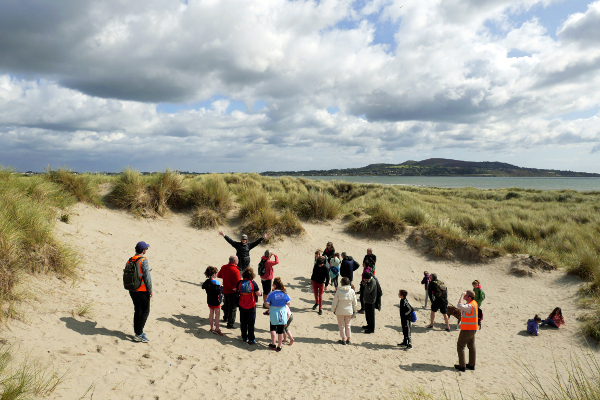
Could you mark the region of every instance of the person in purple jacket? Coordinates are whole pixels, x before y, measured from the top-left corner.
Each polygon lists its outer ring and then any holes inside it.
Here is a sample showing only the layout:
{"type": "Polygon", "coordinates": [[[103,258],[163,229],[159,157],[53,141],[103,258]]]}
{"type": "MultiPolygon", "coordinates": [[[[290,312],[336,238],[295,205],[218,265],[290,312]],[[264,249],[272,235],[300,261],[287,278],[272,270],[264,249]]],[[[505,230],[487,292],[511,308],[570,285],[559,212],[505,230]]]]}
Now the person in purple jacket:
{"type": "Polygon", "coordinates": [[[428,288],[430,280],[430,274],[427,272],[429,271],[424,271],[424,277],[420,283],[424,285],[425,293],[425,303],[423,306],[424,309],[427,308],[428,296],[428,288]]]}

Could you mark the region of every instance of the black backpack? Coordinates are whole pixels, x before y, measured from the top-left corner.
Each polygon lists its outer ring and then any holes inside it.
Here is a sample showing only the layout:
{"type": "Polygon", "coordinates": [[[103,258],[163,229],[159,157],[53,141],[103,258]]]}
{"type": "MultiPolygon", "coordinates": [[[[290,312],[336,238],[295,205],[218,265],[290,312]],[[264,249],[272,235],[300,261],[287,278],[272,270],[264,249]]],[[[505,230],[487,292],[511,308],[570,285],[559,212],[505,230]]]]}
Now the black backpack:
{"type": "Polygon", "coordinates": [[[267,260],[262,258],[258,265],[258,275],[261,276],[265,274],[266,266],[266,264],[265,266],[267,260]]]}
{"type": "Polygon", "coordinates": [[[142,278],[140,272],[140,266],[144,259],[144,257],[140,257],[134,260],[132,256],[128,261],[123,271],[123,284],[125,289],[131,291],[135,291],[141,286],[142,282],[142,278]]]}

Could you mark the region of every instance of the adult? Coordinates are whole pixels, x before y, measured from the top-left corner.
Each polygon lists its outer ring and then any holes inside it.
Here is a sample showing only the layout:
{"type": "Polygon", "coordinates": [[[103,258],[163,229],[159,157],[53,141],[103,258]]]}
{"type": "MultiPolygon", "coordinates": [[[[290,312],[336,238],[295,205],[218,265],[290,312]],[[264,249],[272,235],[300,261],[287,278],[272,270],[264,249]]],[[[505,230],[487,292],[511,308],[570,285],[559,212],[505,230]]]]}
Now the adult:
{"type": "Polygon", "coordinates": [[[475,293],[471,290],[467,290],[461,294],[460,298],[457,304],[457,308],[461,310],[461,329],[457,343],[457,349],[459,361],[459,365],[454,365],[454,368],[464,373],[465,369],[474,370],[476,362],[476,355],[475,336],[478,329],[478,306],[475,300],[475,293]],[[467,346],[469,350],[469,363],[465,364],[465,357],[464,350],[467,346]]]}
{"type": "Polygon", "coordinates": [[[236,287],[240,296],[239,300],[240,316],[240,325],[242,340],[250,345],[256,344],[254,331],[256,316],[256,304],[258,299],[261,294],[259,287],[253,279],[256,277],[252,267],[247,267],[242,274],[243,280],[238,282],[236,287]]]}
{"type": "Polygon", "coordinates": [[[217,275],[217,277],[223,279],[223,299],[224,297],[223,311],[224,315],[223,320],[227,322],[226,328],[233,329],[236,317],[236,310],[238,306],[236,302],[236,288],[237,284],[241,279],[238,267],[238,257],[233,255],[229,257],[229,264],[223,265],[217,275]]]}
{"type": "Polygon", "coordinates": [[[447,290],[442,281],[438,281],[437,274],[433,273],[431,276],[431,280],[428,287],[428,295],[431,302],[430,324],[425,327],[429,329],[432,329],[434,325],[435,314],[438,310],[443,315],[446,325],[446,331],[450,332],[449,317],[448,319],[447,310],[448,305],[447,290]]]}
{"type": "Polygon", "coordinates": [[[327,257],[328,261],[329,261],[334,257],[335,253],[335,249],[332,242],[327,242],[325,250],[323,252],[323,256],[327,257]]]}
{"type": "Polygon", "coordinates": [[[382,291],[379,282],[373,275],[368,272],[364,272],[362,276],[364,296],[364,306],[367,325],[362,327],[365,334],[370,334],[375,332],[375,309],[381,311],[381,301],[382,291]]]}
{"type": "Polygon", "coordinates": [[[340,333],[341,339],[339,343],[343,345],[349,345],[351,342],[351,321],[353,317],[357,312],[357,300],[354,290],[351,288],[349,279],[345,277],[341,279],[341,285],[336,292],[333,298],[331,310],[337,317],[338,325],[340,333]]]}
{"type": "Polygon", "coordinates": [[[322,316],[322,303],[323,293],[327,288],[329,284],[330,276],[329,271],[325,265],[325,257],[321,257],[317,259],[317,260],[312,272],[311,279],[311,283],[313,290],[315,298],[315,304],[312,309],[315,310],[318,306],[318,314],[322,316]]]}
{"type": "MultiPolygon", "coordinates": [[[[271,290],[274,273],[273,267],[279,263],[278,256],[270,251],[271,250],[266,250],[264,254],[261,258],[261,262],[264,262],[265,269],[264,274],[260,276],[263,292],[263,308],[267,308],[266,303],[266,299],[271,290]],[[269,260],[272,257],[274,257],[274,261],[269,260]]],[[[264,315],[268,315],[268,311],[266,311],[264,315]]]]}
{"type": "Polygon", "coordinates": [[[284,332],[287,324],[287,310],[286,306],[289,306],[291,299],[286,293],[286,289],[282,282],[280,276],[274,279],[273,286],[274,284],[273,290],[267,298],[267,303],[270,309],[270,328],[271,342],[269,345],[270,348],[279,352],[281,351],[284,332]],[[276,343],[276,334],[277,336],[277,346],[276,343]]]}
{"type": "Polygon", "coordinates": [[[351,284],[353,280],[353,272],[357,270],[361,266],[353,258],[352,256],[347,255],[346,251],[341,253],[342,261],[340,267],[340,276],[349,278],[351,284]]]}
{"type": "Polygon", "coordinates": [[[240,242],[236,242],[226,235],[221,231],[219,231],[219,235],[223,236],[230,245],[236,249],[236,255],[238,258],[238,268],[240,273],[250,265],[250,250],[255,247],[268,237],[268,234],[266,233],[260,238],[253,242],[248,243],[248,237],[246,234],[242,234],[241,237],[240,242]]]}
{"type": "Polygon", "coordinates": [[[150,300],[153,296],[152,283],[148,261],[145,255],[150,246],[143,241],[139,241],[135,247],[135,255],[131,259],[140,267],[141,285],[135,290],[129,291],[134,307],[134,317],[133,321],[134,327],[134,341],[146,343],[150,341],[144,332],[144,328],[150,311],[150,300]]]}
{"type": "Polygon", "coordinates": [[[372,252],[372,248],[368,248],[367,250],[367,254],[364,256],[363,261],[363,268],[372,268],[373,272],[374,275],[375,273],[375,267],[377,256],[372,252]]]}

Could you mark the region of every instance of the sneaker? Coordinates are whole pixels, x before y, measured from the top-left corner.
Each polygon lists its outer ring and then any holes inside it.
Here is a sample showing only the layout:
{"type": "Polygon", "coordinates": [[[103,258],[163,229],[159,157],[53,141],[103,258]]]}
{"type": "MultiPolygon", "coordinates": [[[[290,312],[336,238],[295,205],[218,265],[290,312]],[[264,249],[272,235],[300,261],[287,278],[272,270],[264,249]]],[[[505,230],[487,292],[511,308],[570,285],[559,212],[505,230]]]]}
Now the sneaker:
{"type": "Polygon", "coordinates": [[[282,349],[282,347],[276,347],[276,352],[280,352],[282,349]]]}
{"type": "Polygon", "coordinates": [[[234,325],[233,324],[229,325],[231,324],[227,324],[226,327],[228,329],[234,329],[234,325]]]}
{"type": "Polygon", "coordinates": [[[362,326],[362,329],[368,329],[369,327],[367,324],[366,326],[362,326]]]}
{"type": "Polygon", "coordinates": [[[256,340],[251,340],[253,341],[248,341],[248,345],[255,345],[257,343],[256,340]]]}
{"type": "Polygon", "coordinates": [[[374,332],[374,330],[366,330],[362,333],[367,334],[373,334],[374,332]]]}
{"type": "Polygon", "coordinates": [[[275,345],[271,343],[267,346],[270,348],[274,350],[277,348],[276,345],[275,345]]]}
{"type": "Polygon", "coordinates": [[[350,339],[347,339],[346,341],[346,345],[350,345],[351,343],[350,339]]]}
{"type": "Polygon", "coordinates": [[[339,340],[338,343],[344,345],[346,345],[346,341],[342,340],[339,340]]]}
{"type": "Polygon", "coordinates": [[[454,365],[454,369],[455,369],[461,372],[465,372],[466,370],[466,368],[462,367],[461,367],[458,365],[454,365]]]}
{"type": "Polygon", "coordinates": [[[241,338],[241,341],[245,343],[247,342],[247,339],[245,338],[241,338]]]}
{"type": "Polygon", "coordinates": [[[472,366],[468,364],[466,364],[466,369],[473,370],[475,370],[475,366],[472,366]]]}
{"type": "Polygon", "coordinates": [[[405,351],[406,350],[410,350],[414,347],[411,345],[406,345],[405,351]]]}
{"type": "Polygon", "coordinates": [[[318,306],[318,304],[315,304],[312,308],[312,310],[316,310],[316,309],[318,306]]]}
{"type": "Polygon", "coordinates": [[[362,309],[358,311],[358,314],[363,314],[366,312],[362,309]]]}
{"type": "Polygon", "coordinates": [[[397,346],[402,346],[400,347],[405,346],[406,346],[408,345],[404,342],[397,344],[397,346]]]}
{"type": "Polygon", "coordinates": [[[148,343],[149,341],[149,340],[145,334],[146,333],[142,333],[139,337],[143,343],[148,343]]]}
{"type": "Polygon", "coordinates": [[[318,315],[322,315],[322,310],[319,310],[318,313],[318,315]]]}
{"type": "Polygon", "coordinates": [[[134,335],[133,337],[133,341],[136,342],[142,342],[142,340],[141,335],[134,335]]]}

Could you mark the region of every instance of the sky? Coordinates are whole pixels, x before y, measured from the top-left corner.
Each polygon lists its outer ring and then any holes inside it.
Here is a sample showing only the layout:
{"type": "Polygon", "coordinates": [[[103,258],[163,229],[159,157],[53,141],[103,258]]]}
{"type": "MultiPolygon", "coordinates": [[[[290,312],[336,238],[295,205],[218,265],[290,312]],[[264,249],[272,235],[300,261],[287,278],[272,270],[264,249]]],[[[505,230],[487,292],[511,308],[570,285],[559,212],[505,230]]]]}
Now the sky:
{"type": "Polygon", "coordinates": [[[560,0],[141,0],[1,0],[0,5],[0,165],[23,171],[43,171],[46,166],[93,172],[118,172],[128,167],[142,171],[241,172],[287,171],[360,167],[375,163],[398,163],[435,157],[474,161],[499,161],[527,167],[600,173],[600,1],[560,0]]]}

